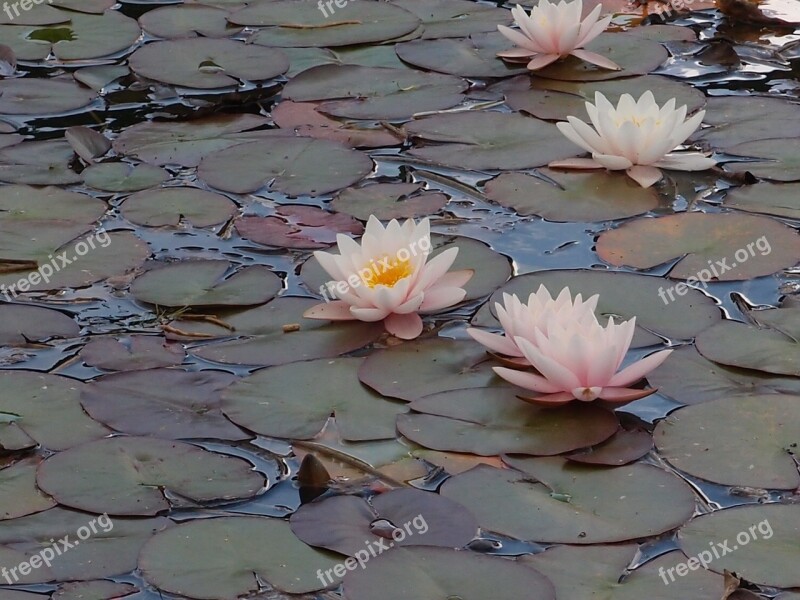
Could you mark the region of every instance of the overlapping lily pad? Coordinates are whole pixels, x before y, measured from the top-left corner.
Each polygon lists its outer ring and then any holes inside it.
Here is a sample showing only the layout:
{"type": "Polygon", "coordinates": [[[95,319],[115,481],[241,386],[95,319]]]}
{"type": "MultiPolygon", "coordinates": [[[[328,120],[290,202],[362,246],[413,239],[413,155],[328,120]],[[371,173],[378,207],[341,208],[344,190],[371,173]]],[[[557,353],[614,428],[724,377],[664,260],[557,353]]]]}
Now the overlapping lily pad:
{"type": "Polygon", "coordinates": [[[792,456],[800,440],[800,395],[772,394],[726,398],[680,409],[658,424],[654,434],[655,441],[661,455],[677,468],[701,478],[723,484],[772,489],[796,489],[800,484],[800,475],[792,456]]]}
{"type": "Polygon", "coordinates": [[[781,375],[800,376],[800,342],[781,331],[767,327],[762,328],[733,321],[723,321],[699,335],[696,341],[698,350],[705,358],[725,365],[756,370],[781,375]]]}
{"type": "Polygon", "coordinates": [[[61,113],[83,108],[91,104],[96,98],[95,92],[67,79],[43,79],[23,78],[21,79],[3,79],[0,83],[0,113],[10,115],[40,115],[61,113]]]}
{"type": "Polygon", "coordinates": [[[256,243],[283,248],[306,249],[317,249],[326,248],[335,242],[337,234],[358,235],[363,232],[363,226],[355,218],[342,214],[332,214],[315,206],[291,205],[278,207],[274,216],[263,217],[247,216],[237,220],[235,227],[238,233],[244,238],[256,243]]]}
{"type": "Polygon", "coordinates": [[[185,350],[178,344],[171,344],[159,336],[134,335],[127,337],[93,337],[80,352],[81,359],[88,365],[107,370],[124,371],[141,370],[172,366],[181,364],[185,356],[185,350]]]}
{"type": "Polygon", "coordinates": [[[800,220],[800,183],[776,184],[765,182],[760,182],[755,184],[739,187],[728,191],[725,198],[724,205],[728,207],[748,212],[759,213],[800,220]]]}
{"type": "Polygon", "coordinates": [[[15,183],[35,185],[57,185],[78,183],[82,181],[82,176],[72,170],[69,163],[74,157],[74,151],[65,139],[54,141],[38,141],[24,142],[4,148],[0,150],[0,181],[15,183]]]}
{"type": "Polygon", "coordinates": [[[223,411],[233,421],[250,430],[267,436],[294,439],[312,439],[322,430],[331,415],[335,415],[338,429],[343,440],[357,441],[395,438],[395,417],[406,410],[402,403],[385,399],[359,383],[357,373],[364,359],[360,358],[341,358],[336,360],[324,359],[271,367],[258,372],[236,383],[222,393],[223,411]]]}
{"type": "Polygon", "coordinates": [[[566,456],[571,461],[587,464],[617,466],[628,464],[640,459],[651,451],[653,447],[652,435],[643,429],[631,428],[632,429],[620,428],[612,437],[596,446],[580,450],[566,456]]]}
{"type": "Polygon", "coordinates": [[[194,38],[200,36],[214,38],[229,37],[241,32],[242,27],[236,26],[227,21],[228,11],[210,6],[198,5],[181,5],[177,6],[164,6],[147,12],[139,18],[139,23],[143,30],[152,35],[165,39],[188,38],[194,38]]]}
{"type": "Polygon", "coordinates": [[[37,485],[62,505],[90,512],[140,516],[155,515],[176,505],[185,504],[220,502],[253,497],[267,485],[264,477],[255,471],[250,463],[237,457],[220,455],[186,443],[139,437],[114,437],[78,446],[50,457],[38,468],[37,485]]]}
{"type": "Polygon", "coordinates": [[[416,218],[438,213],[448,203],[448,197],[441,192],[424,190],[421,184],[387,183],[379,183],[355,188],[348,188],[339,193],[331,203],[331,207],[334,211],[349,214],[363,221],[367,221],[372,214],[382,220],[416,218]]]}
{"type": "Polygon", "coordinates": [[[795,138],[800,134],[800,118],[796,104],[786,99],[748,94],[740,95],[713,96],[708,99],[707,112],[704,118],[704,122],[713,126],[696,132],[692,139],[700,141],[709,147],[726,149],[749,141],[784,137],[795,138]]]}
{"type": "Polygon", "coordinates": [[[223,195],[192,187],[167,187],[137,193],[127,198],[120,208],[121,215],[133,223],[149,227],[178,226],[183,221],[197,227],[208,227],[224,223],[236,214],[238,208],[235,203],[223,195]]]}
{"type": "Polygon", "coordinates": [[[794,152],[794,138],[777,138],[775,139],[762,139],[726,148],[726,152],[733,155],[744,157],[751,157],[755,160],[729,162],[724,165],[724,169],[729,172],[738,173],[748,172],[757,177],[779,181],[800,181],[800,161],[794,152]]]}
{"type": "Polygon", "coordinates": [[[467,36],[474,33],[495,31],[498,24],[509,25],[512,21],[510,12],[494,7],[465,0],[393,0],[392,4],[399,6],[416,15],[422,22],[422,39],[454,38],[467,36]]]}
{"type": "Polygon", "coordinates": [[[136,165],[120,162],[111,162],[92,165],[83,172],[84,181],[88,186],[100,190],[120,193],[134,192],[154,187],[167,180],[170,176],[168,172],[163,169],[147,164],[136,165]]]}
{"type": "Polygon", "coordinates": [[[678,279],[697,278],[702,269],[709,274],[703,276],[710,280],[729,281],[747,279],[768,275],[795,264],[800,253],[800,237],[795,230],[769,218],[743,214],[711,214],[692,212],[660,217],[656,219],[640,219],[601,234],[597,242],[597,252],[604,261],[616,266],[624,265],[640,269],[647,269],[678,259],[669,272],[669,276],[678,279]]]}
{"type": "Polygon", "coordinates": [[[208,370],[193,372],[162,368],[138,372],[112,374],[95,380],[86,386],[81,395],[81,403],[90,416],[116,430],[133,435],[150,436],[167,439],[212,438],[230,440],[242,440],[250,437],[224,417],[221,410],[221,391],[237,379],[229,373],[208,370]]]}
{"type": "Polygon", "coordinates": [[[0,344],[4,346],[24,346],[32,342],[38,342],[60,338],[70,338],[77,337],[80,331],[80,327],[72,318],[61,312],[41,307],[20,305],[5,305],[0,305],[0,344]]]}
{"type": "Polygon", "coordinates": [[[517,399],[515,390],[507,387],[487,388],[457,389],[423,397],[410,403],[411,413],[397,416],[397,428],[403,435],[426,448],[490,456],[506,453],[553,455],[600,443],[612,436],[619,427],[617,419],[611,412],[592,406],[569,406],[550,409],[539,408],[517,399]]]}
{"type": "Polygon", "coordinates": [[[17,462],[0,470],[0,521],[17,518],[49,509],[56,505],[54,500],[41,492],[36,486],[36,469],[42,460],[38,458],[32,457],[17,462]]]}
{"type": "Polygon", "coordinates": [[[462,503],[474,513],[483,528],[517,538],[549,543],[587,544],[622,541],[655,535],[679,526],[693,514],[695,503],[691,488],[679,478],[654,466],[637,464],[610,469],[578,464],[556,457],[508,459],[510,465],[524,472],[504,470],[481,466],[451,478],[442,486],[441,493],[462,503]]]}
{"type": "Polygon", "coordinates": [[[317,590],[324,587],[316,575],[317,571],[331,569],[338,561],[332,555],[312,549],[296,538],[286,522],[275,519],[254,517],[225,517],[213,519],[201,519],[182,524],[157,535],[143,547],[139,561],[139,568],[147,581],[165,591],[193,598],[212,600],[233,600],[260,589],[260,579],[287,593],[303,593],[317,590]],[[201,570],[195,565],[204,565],[201,570]]]}
{"type": "Polygon", "coordinates": [[[70,582],[61,585],[51,598],[54,600],[87,600],[90,598],[93,600],[117,600],[135,593],[139,591],[135,585],[127,583],[119,583],[108,580],[94,580],[96,581],[76,582],[70,582]]]}

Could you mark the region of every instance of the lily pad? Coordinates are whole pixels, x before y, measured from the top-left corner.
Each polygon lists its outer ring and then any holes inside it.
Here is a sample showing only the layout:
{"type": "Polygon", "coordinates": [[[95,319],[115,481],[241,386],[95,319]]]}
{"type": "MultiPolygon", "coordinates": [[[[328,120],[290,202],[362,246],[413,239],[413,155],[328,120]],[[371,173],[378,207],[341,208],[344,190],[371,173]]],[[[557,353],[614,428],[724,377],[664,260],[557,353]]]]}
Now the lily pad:
{"type": "Polygon", "coordinates": [[[250,38],[249,43],[281,47],[335,47],[386,41],[415,31],[421,22],[414,14],[388,3],[363,2],[347,3],[343,6],[337,5],[332,14],[327,14],[316,5],[302,0],[276,0],[271,2],[254,3],[232,14],[228,20],[235,24],[260,27],[258,31],[250,38]]]}
{"type": "Polygon", "coordinates": [[[800,307],[788,305],[783,308],[774,308],[758,310],[752,310],[747,313],[748,317],[759,324],[781,332],[800,343],[800,307]]]}
{"type": "Polygon", "coordinates": [[[616,229],[604,232],[598,239],[596,249],[599,256],[610,265],[647,269],[678,259],[667,275],[672,278],[683,279],[692,278],[696,281],[702,277],[714,281],[730,281],[748,279],[771,274],[794,265],[800,255],[800,237],[795,230],[769,218],[744,214],[711,214],[692,212],[669,215],[653,219],[640,219],[622,225],[616,229]]]}
{"type": "Polygon", "coordinates": [[[726,398],[680,409],[659,423],[654,433],[655,442],[661,455],[677,468],[694,476],[722,484],[771,489],[796,489],[800,484],[800,475],[792,455],[800,438],[800,396],[773,394],[726,398]]]}
{"type": "Polygon", "coordinates": [[[791,219],[800,220],[800,183],[777,184],[765,182],[760,182],[753,185],[742,186],[728,191],[725,197],[724,206],[743,211],[777,216],[791,219]]]}
{"type": "Polygon", "coordinates": [[[458,389],[426,396],[410,403],[411,413],[398,416],[397,427],[401,434],[424,447],[439,450],[470,453],[483,456],[511,453],[542,455],[553,455],[600,443],[612,436],[619,427],[618,420],[611,412],[592,406],[569,406],[552,409],[539,408],[519,400],[512,388],[488,388],[458,389]]]}
{"type": "Polygon", "coordinates": [[[551,161],[575,156],[581,150],[562,135],[554,125],[531,117],[495,112],[466,112],[468,113],[433,116],[412,122],[406,128],[409,136],[425,141],[429,145],[415,147],[409,151],[410,155],[438,165],[473,170],[492,169],[515,170],[544,166],[551,161]]]}
{"type": "Polygon", "coordinates": [[[794,151],[796,147],[792,142],[797,138],[777,138],[775,139],[762,139],[726,148],[726,152],[736,156],[751,157],[757,160],[752,160],[726,163],[723,168],[728,172],[739,173],[748,172],[756,177],[779,181],[800,181],[800,161],[794,151]]]}
{"type": "Polygon", "coordinates": [[[138,437],[115,437],[78,446],[50,457],[38,468],[37,485],[62,505],[90,512],[141,516],[154,515],[180,504],[221,502],[253,497],[265,487],[266,482],[263,476],[253,470],[253,465],[240,458],[217,454],[186,443],[138,437]],[[165,496],[165,492],[171,493],[170,500],[165,496]]]}
{"type": "Polygon", "coordinates": [[[0,521],[17,518],[49,509],[56,505],[55,501],[41,492],[36,486],[36,469],[42,459],[33,457],[22,460],[0,470],[0,521]]]}
{"type": "Polygon", "coordinates": [[[463,37],[476,33],[496,31],[498,24],[508,25],[513,21],[509,11],[494,7],[464,0],[393,0],[392,4],[399,6],[417,16],[422,22],[422,39],[454,38],[463,37]]]}
{"type": "Polygon", "coordinates": [[[135,593],[139,591],[135,585],[127,583],[119,583],[107,580],[95,580],[97,581],[73,582],[62,584],[52,596],[52,600],[118,600],[135,593]]]}
{"type": "Polygon", "coordinates": [[[3,79],[0,83],[0,113],[10,115],[49,115],[69,112],[89,106],[97,97],[94,91],[83,87],[71,80],[60,79],[18,78],[16,79],[3,79]]]}
{"type": "Polygon", "coordinates": [[[354,496],[337,496],[303,506],[292,515],[290,523],[293,532],[307,544],[351,556],[362,551],[371,544],[377,546],[381,544],[380,540],[391,538],[391,542],[383,542],[390,547],[415,546],[433,546],[451,548],[462,547],[475,537],[479,526],[471,513],[458,503],[434,493],[411,489],[398,489],[375,496],[369,504],[365,499],[354,496]]]}
{"type": "Polygon", "coordinates": [[[150,227],[179,226],[183,220],[195,227],[208,227],[225,223],[237,213],[239,207],[231,200],[223,195],[192,187],[167,187],[137,193],[127,198],[120,208],[120,214],[134,224],[150,227]]]}
{"type": "Polygon", "coordinates": [[[365,67],[353,65],[322,65],[307,70],[290,80],[284,88],[282,95],[286,99],[300,102],[315,101],[325,101],[317,106],[317,111],[338,117],[365,119],[385,119],[396,120],[409,118],[415,113],[449,108],[458,104],[464,99],[463,93],[468,86],[464,80],[448,75],[379,67],[365,67]]]}
{"type": "Polygon", "coordinates": [[[623,541],[656,535],[675,528],[690,518],[694,511],[695,501],[691,488],[678,477],[651,465],[637,464],[610,469],[578,464],[556,457],[508,459],[510,465],[524,472],[519,472],[480,466],[447,480],[440,489],[443,496],[457,499],[474,513],[482,527],[512,537],[546,543],[592,544],[623,541]]]}
{"type": "Polygon", "coordinates": [[[681,547],[687,555],[693,556],[712,547],[721,555],[707,566],[715,572],[730,571],[752,583],[778,587],[800,587],[800,576],[795,568],[800,557],[800,546],[796,543],[800,533],[800,505],[766,505],[744,506],[718,511],[697,517],[680,530],[678,539],[681,547]],[[729,551],[721,546],[729,541],[729,551]]]}
{"type": "Polygon", "coordinates": [[[102,217],[106,211],[105,203],[86,194],[66,191],[56,187],[35,187],[24,185],[10,185],[0,187],[0,222],[22,224],[29,222],[53,220],[61,221],[64,225],[93,223],[102,217]]]}
{"type": "Polygon", "coordinates": [[[80,332],[80,327],[72,318],[61,312],[41,307],[20,305],[1,304],[0,309],[0,345],[7,346],[25,346],[33,342],[41,342],[54,339],[65,339],[77,337],[80,332]]]}
{"type": "Polygon", "coordinates": [[[86,162],[91,164],[97,158],[106,154],[111,147],[111,142],[103,134],[84,126],[76,126],[68,128],[65,132],[65,138],[79,156],[86,162]]]}
{"type": "Polygon", "coordinates": [[[118,79],[126,76],[130,74],[129,68],[124,65],[101,65],[103,66],[87,67],[78,69],[73,72],[73,76],[75,80],[96,91],[99,92],[118,79]]]}
{"type": "Polygon", "coordinates": [[[139,301],[162,306],[174,307],[199,306],[242,306],[262,304],[273,298],[282,288],[282,280],[266,266],[259,265],[247,266],[232,270],[232,264],[221,260],[198,260],[170,263],[154,268],[136,279],[131,286],[131,293],[139,301]]]}
{"type": "Polygon", "coordinates": [[[164,6],[147,12],[139,18],[139,23],[143,30],[154,36],[166,39],[205,37],[210,38],[220,38],[233,36],[241,32],[243,28],[232,24],[227,21],[228,11],[210,6],[194,5],[181,5],[179,6],[164,6]]]}
{"type": "Polygon", "coordinates": [[[84,181],[88,186],[100,190],[119,193],[134,192],[154,187],[167,180],[171,176],[165,170],[148,164],[132,165],[121,162],[112,162],[92,165],[83,172],[84,181]]]}
{"type": "Polygon", "coordinates": [[[363,226],[355,218],[341,214],[334,214],[313,206],[293,205],[276,207],[275,216],[262,217],[254,216],[247,216],[238,220],[235,225],[237,231],[242,237],[255,243],[282,248],[303,249],[317,249],[326,248],[335,242],[338,234],[360,235],[363,231],[363,226]]]}
{"type": "Polygon", "coordinates": [[[221,190],[236,193],[251,193],[267,185],[271,190],[293,196],[304,194],[316,196],[344,188],[358,181],[371,172],[373,168],[372,160],[366,155],[331,141],[306,138],[286,137],[279,140],[254,142],[235,146],[206,155],[198,167],[198,176],[211,186],[221,190]]]}
{"type": "Polygon", "coordinates": [[[80,356],[85,364],[106,370],[123,371],[141,370],[180,365],[185,357],[185,351],[180,345],[167,343],[163,338],[157,336],[135,335],[127,337],[93,337],[80,352],[80,356]]]}
{"type": "Polygon", "coordinates": [[[61,23],[65,23],[69,21],[69,14],[59,10],[51,6],[52,2],[45,4],[29,6],[28,10],[18,10],[19,6],[15,9],[12,4],[9,12],[5,12],[0,13],[0,24],[7,25],[47,25],[61,23]]]}
{"type": "Polygon", "coordinates": [[[295,537],[287,523],[281,520],[258,517],[224,517],[220,518],[193,520],[156,535],[142,550],[139,561],[139,568],[145,580],[167,592],[198,599],[217,600],[233,600],[261,588],[260,579],[286,593],[302,593],[314,591],[324,587],[315,574],[319,571],[330,570],[338,562],[331,555],[310,548],[295,537]],[[204,565],[201,570],[195,565],[204,565]]]}
{"type": "Polygon", "coordinates": [[[270,367],[237,382],[222,393],[223,411],[232,421],[250,430],[266,436],[293,439],[312,439],[324,428],[330,416],[335,415],[341,439],[355,441],[395,438],[395,417],[406,410],[402,403],[389,401],[359,383],[357,373],[364,359],[360,358],[342,358],[333,360],[326,358],[317,360],[270,367]]]}
{"type": "Polygon", "coordinates": [[[208,370],[193,372],[162,368],[138,372],[113,374],[99,378],[87,384],[81,395],[82,405],[90,416],[118,431],[133,435],[149,436],[167,439],[210,438],[229,440],[244,440],[250,437],[224,417],[221,411],[221,392],[236,379],[232,374],[208,370]]]}
{"type": "Polygon", "coordinates": [[[691,288],[686,295],[676,297],[675,302],[665,304],[658,299],[658,292],[663,284],[663,279],[627,273],[618,273],[588,270],[551,270],[525,274],[514,278],[492,295],[473,318],[472,325],[499,328],[499,323],[494,315],[494,304],[502,301],[502,293],[517,294],[523,301],[543,284],[553,294],[557,294],[565,287],[569,287],[573,295],[580,293],[586,298],[599,293],[599,298],[596,314],[603,324],[609,316],[614,316],[616,322],[637,317],[636,330],[632,343],[633,348],[649,346],[663,341],[661,336],[669,339],[688,340],[721,319],[721,314],[713,299],[691,288]]]}
{"type": "Polygon", "coordinates": [[[54,141],[39,141],[23,142],[15,145],[0,149],[0,181],[15,183],[35,185],[64,185],[82,182],[82,176],[72,170],[69,163],[75,156],[74,151],[65,139],[54,141]]]}
{"type": "Polygon", "coordinates": [[[651,434],[641,429],[628,429],[621,428],[612,437],[596,446],[575,452],[566,456],[570,461],[587,464],[614,466],[619,466],[631,463],[641,458],[650,452],[653,447],[653,440],[651,434]]]}
{"type": "Polygon", "coordinates": [[[411,183],[379,183],[355,188],[348,188],[340,192],[329,205],[333,211],[349,214],[363,221],[367,221],[371,215],[375,215],[378,219],[383,220],[415,218],[437,214],[444,208],[448,201],[448,196],[441,192],[425,190],[421,184],[411,183]]]}
{"type": "Polygon", "coordinates": [[[698,351],[707,359],[726,365],[781,375],[800,376],[800,342],[777,330],[766,327],[762,328],[733,321],[723,321],[699,335],[696,341],[698,351]]]}
{"type": "Polygon", "coordinates": [[[371,46],[361,46],[330,48],[282,48],[283,52],[289,56],[291,65],[286,77],[293,77],[309,68],[325,64],[351,64],[363,66],[386,67],[405,69],[412,68],[398,58],[393,45],[371,46]]]}
{"type": "Polygon", "coordinates": [[[471,600],[482,600],[489,597],[495,600],[517,600],[522,597],[531,600],[552,600],[556,598],[552,583],[541,573],[520,563],[501,558],[488,556],[465,551],[437,548],[414,547],[397,549],[373,559],[367,569],[357,569],[345,577],[344,591],[348,600],[371,600],[375,598],[375,590],[380,588],[382,600],[406,600],[410,598],[433,598],[471,600]]]}
{"type": "Polygon", "coordinates": [[[658,207],[659,203],[658,193],[652,188],[643,188],[624,175],[616,173],[565,173],[542,168],[541,173],[551,181],[520,173],[505,173],[486,183],[485,192],[488,198],[503,206],[514,209],[518,214],[525,216],[534,214],[555,222],[598,221],[624,218],[648,212],[658,207]]]}

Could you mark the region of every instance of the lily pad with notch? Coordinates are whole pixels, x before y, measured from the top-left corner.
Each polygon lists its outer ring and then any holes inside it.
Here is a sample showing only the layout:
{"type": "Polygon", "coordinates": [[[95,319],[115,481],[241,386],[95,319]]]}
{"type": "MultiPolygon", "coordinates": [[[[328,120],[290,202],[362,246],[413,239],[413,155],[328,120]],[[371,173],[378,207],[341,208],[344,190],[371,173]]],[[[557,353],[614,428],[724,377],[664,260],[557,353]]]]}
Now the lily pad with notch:
{"type": "Polygon", "coordinates": [[[221,38],[233,36],[241,32],[243,28],[232,24],[227,20],[229,11],[211,6],[197,5],[180,5],[176,6],[162,6],[149,11],[139,17],[139,24],[145,32],[160,38],[171,39],[194,38],[200,36],[211,38],[221,38]]]}
{"type": "Polygon", "coordinates": [[[80,331],[80,327],[73,318],[60,311],[36,306],[5,304],[0,304],[0,345],[7,346],[26,346],[33,342],[42,342],[57,339],[66,339],[78,337],[80,331]]]}
{"type": "Polygon", "coordinates": [[[449,200],[447,195],[439,191],[425,190],[421,183],[378,183],[344,189],[333,200],[330,205],[333,211],[349,214],[363,221],[367,221],[371,215],[375,215],[378,219],[383,220],[417,218],[440,213],[449,200]]]}
{"type": "MultiPolygon", "coordinates": [[[[3,79],[0,83],[0,114],[25,116],[34,115],[51,115],[73,111],[87,107],[97,99],[96,93],[69,79],[16,78],[18,79],[3,79]]],[[[0,162],[7,162],[2,157],[0,162]]],[[[39,142],[41,148],[45,143],[39,142]]],[[[17,56],[20,60],[24,58],[17,56]]]]}
{"type": "Polygon", "coordinates": [[[0,470],[0,522],[21,517],[50,509],[56,505],[55,501],[36,487],[36,470],[41,461],[40,457],[29,457],[14,463],[0,470]]]}
{"type": "Polygon", "coordinates": [[[275,215],[266,217],[254,216],[246,216],[236,221],[235,226],[238,233],[244,238],[255,243],[282,248],[301,249],[316,249],[327,248],[336,241],[336,236],[340,234],[359,235],[364,232],[361,223],[351,216],[343,214],[334,214],[314,206],[294,205],[283,205],[275,208],[275,215]]]}
{"type": "Polygon", "coordinates": [[[139,192],[128,197],[120,206],[121,215],[132,223],[149,227],[178,227],[182,221],[197,227],[209,227],[224,223],[233,217],[238,211],[238,206],[226,196],[195,187],[163,187],[156,189],[139,192]]]}
{"type": "Polygon", "coordinates": [[[163,169],[147,164],[133,165],[122,162],[109,162],[92,165],[83,172],[84,183],[90,187],[104,191],[118,193],[127,193],[139,191],[157,186],[170,178],[170,174],[163,169]]]}

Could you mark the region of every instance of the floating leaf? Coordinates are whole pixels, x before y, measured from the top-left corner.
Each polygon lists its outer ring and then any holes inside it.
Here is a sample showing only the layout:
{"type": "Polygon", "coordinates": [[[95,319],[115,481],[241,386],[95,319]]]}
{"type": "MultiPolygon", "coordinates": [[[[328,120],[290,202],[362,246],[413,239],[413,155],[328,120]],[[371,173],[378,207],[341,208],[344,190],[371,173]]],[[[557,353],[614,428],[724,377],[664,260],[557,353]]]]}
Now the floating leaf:
{"type": "Polygon", "coordinates": [[[133,594],[139,591],[135,585],[127,583],[118,583],[113,581],[103,580],[97,580],[97,581],[73,582],[62,584],[52,596],[52,600],[117,600],[129,595],[133,594]]]}
{"type": "Polygon", "coordinates": [[[363,221],[367,221],[372,214],[381,220],[402,219],[423,217],[439,213],[448,201],[448,196],[440,192],[425,190],[421,184],[411,183],[379,183],[355,188],[348,188],[340,192],[333,200],[330,206],[334,211],[349,214],[363,221]]]}
{"type": "Polygon", "coordinates": [[[196,227],[208,227],[226,222],[237,213],[238,208],[235,203],[223,195],[192,187],[166,187],[137,193],[129,196],[120,207],[120,212],[129,222],[150,227],[179,226],[184,221],[196,227]]]}
{"type": "Polygon", "coordinates": [[[210,6],[194,5],[180,5],[178,6],[164,6],[144,13],[139,19],[140,26],[148,33],[154,36],[167,39],[205,37],[209,38],[228,37],[238,34],[242,31],[242,27],[235,26],[227,21],[228,11],[210,6]]]}
{"type": "Polygon", "coordinates": [[[64,79],[16,78],[18,79],[3,79],[0,83],[0,113],[8,115],[48,115],[71,111],[86,107],[94,101],[97,97],[94,91],[84,88],[73,81],[64,79]]]}
{"type": "Polygon", "coordinates": [[[757,177],[779,181],[795,181],[800,180],[800,161],[794,153],[795,148],[793,141],[797,138],[779,138],[775,139],[762,139],[726,148],[726,152],[735,156],[750,157],[756,160],[729,162],[724,165],[724,169],[729,172],[738,173],[748,172],[757,177]]]}
{"type": "Polygon", "coordinates": [[[724,206],[744,211],[778,216],[791,219],[800,220],[800,183],[779,184],[760,182],[755,184],[734,188],[728,191],[725,197],[724,206]]]}
{"type": "Polygon", "coordinates": [[[25,346],[32,342],[40,342],[57,338],[67,339],[77,337],[80,332],[80,327],[72,318],[61,312],[41,307],[21,305],[0,304],[0,345],[7,346],[25,346]]]}
{"type": "Polygon", "coordinates": [[[56,505],[55,501],[41,492],[36,486],[36,469],[42,460],[38,458],[27,458],[15,463],[0,470],[0,521],[17,518],[46,510],[56,505]]]}
{"type": "Polygon", "coordinates": [[[360,235],[363,231],[363,226],[355,218],[341,214],[332,214],[315,206],[292,205],[276,208],[276,215],[267,217],[247,216],[238,220],[235,225],[237,231],[242,237],[255,243],[282,248],[303,249],[317,249],[326,248],[335,242],[338,234],[360,235]]]}
{"type": "Polygon", "coordinates": [[[78,155],[85,161],[89,163],[93,163],[95,158],[102,156],[111,148],[111,142],[103,135],[87,127],[81,126],[69,127],[65,132],[65,138],[70,144],[78,155]]]}
{"type": "MultiPolygon", "coordinates": [[[[64,139],[55,141],[42,141],[24,142],[0,149],[0,181],[34,185],[54,185],[78,183],[82,181],[82,176],[73,171],[69,164],[74,156],[74,151],[64,139]]],[[[2,106],[2,96],[0,96],[0,106],[2,106]]]]}
{"type": "Polygon", "coordinates": [[[141,370],[178,365],[182,363],[185,356],[183,348],[177,344],[169,344],[162,338],[155,336],[137,335],[123,338],[101,337],[94,337],[89,342],[80,352],[80,356],[85,364],[107,370],[122,371],[141,370]]]}
{"type": "Polygon", "coordinates": [[[800,342],[779,331],[726,320],[718,324],[699,335],[696,341],[698,351],[707,359],[726,365],[782,375],[800,376],[800,342]]]}
{"type": "Polygon", "coordinates": [[[73,72],[73,77],[78,81],[88,87],[96,91],[100,91],[113,82],[122,77],[129,75],[130,71],[127,66],[121,65],[102,65],[102,66],[79,68],[73,72]]]}
{"type": "Polygon", "coordinates": [[[94,164],[83,172],[84,182],[90,187],[105,191],[121,193],[134,192],[154,187],[167,180],[171,176],[165,170],[148,164],[132,165],[121,162],[94,164]]]}
{"type": "Polygon", "coordinates": [[[511,25],[512,19],[509,11],[490,6],[462,0],[393,0],[393,4],[401,7],[416,15],[422,22],[422,39],[452,38],[463,37],[476,33],[496,31],[498,24],[511,25]]]}
{"type": "Polygon", "coordinates": [[[651,434],[641,429],[620,429],[612,437],[596,446],[575,452],[566,456],[570,461],[587,464],[618,466],[631,463],[641,458],[650,452],[653,447],[653,440],[651,434]]]}
{"type": "Polygon", "coordinates": [[[701,129],[693,135],[691,139],[700,141],[708,147],[726,149],[749,141],[782,137],[795,138],[800,135],[800,116],[795,103],[783,98],[754,95],[729,95],[725,96],[713,96],[708,99],[707,111],[703,121],[713,127],[701,129]]]}

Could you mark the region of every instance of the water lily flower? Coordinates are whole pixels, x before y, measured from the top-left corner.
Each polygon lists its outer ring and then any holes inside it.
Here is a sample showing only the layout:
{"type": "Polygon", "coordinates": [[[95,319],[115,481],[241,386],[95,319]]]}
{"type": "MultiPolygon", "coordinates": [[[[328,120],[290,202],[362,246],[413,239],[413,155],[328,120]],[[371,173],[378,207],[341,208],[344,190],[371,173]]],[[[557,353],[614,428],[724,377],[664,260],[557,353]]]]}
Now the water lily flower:
{"type": "Polygon", "coordinates": [[[520,336],[535,345],[535,330],[546,331],[549,321],[574,321],[587,326],[596,320],[595,311],[599,295],[596,294],[584,301],[581,294],[577,294],[573,302],[569,288],[565,287],[554,300],[545,285],[540,285],[537,291],[529,295],[527,304],[523,303],[516,294],[503,293],[503,304],[495,303],[495,311],[506,336],[503,336],[475,328],[468,328],[466,333],[493,352],[498,354],[507,362],[524,366],[531,365],[515,341],[520,336]]]}
{"type": "Polygon", "coordinates": [[[502,378],[516,385],[541,394],[539,397],[522,399],[538,404],[553,405],[569,402],[575,399],[586,402],[600,399],[615,403],[624,403],[639,399],[654,393],[655,389],[642,390],[629,387],[663,362],[671,354],[672,350],[659,351],[618,371],[630,345],[635,327],[635,317],[616,325],[611,317],[605,328],[596,321],[588,326],[585,322],[552,320],[546,324],[544,331],[535,329],[533,342],[518,335],[514,341],[526,358],[540,374],[503,367],[494,367],[494,371],[502,378]]]}
{"type": "Polygon", "coordinates": [[[427,258],[432,250],[429,218],[417,224],[410,218],[401,226],[397,220],[390,221],[386,227],[373,215],[369,219],[360,244],[344,234],[337,235],[338,255],[320,251],[314,253],[321,266],[334,280],[325,286],[337,300],[317,305],[306,311],[304,316],[308,318],[331,320],[358,320],[370,322],[383,321],[387,332],[404,339],[414,339],[422,333],[423,323],[418,313],[434,312],[461,302],[467,293],[462,287],[473,275],[473,270],[449,271],[458,253],[458,247],[449,248],[428,262],[427,258]]]}
{"type": "Polygon", "coordinates": [[[558,168],[626,170],[627,174],[644,188],[649,187],[661,179],[662,174],[659,168],[690,171],[705,170],[715,165],[717,161],[698,152],[671,153],[699,127],[705,114],[704,109],[686,120],[687,106],[675,109],[676,99],[671,99],[662,107],[658,106],[652,93],[648,89],[637,101],[629,94],[622,94],[616,108],[601,93],[596,91],[595,104],[586,103],[586,108],[594,129],[574,116],[567,117],[568,121],[556,124],[565,137],[592,154],[592,159],[578,158],[553,161],[548,166],[558,168]]]}
{"type": "Polygon", "coordinates": [[[520,31],[514,30],[503,25],[498,25],[498,31],[519,47],[498,53],[500,57],[512,59],[531,59],[527,66],[530,71],[540,69],[570,54],[578,58],[606,69],[619,70],[620,68],[616,63],[598,54],[586,50],[582,48],[604,31],[612,19],[611,15],[599,20],[602,5],[598,4],[582,22],[583,0],[562,1],[557,4],[544,0],[540,0],[539,4],[532,8],[530,16],[518,4],[511,12],[520,31]]]}

